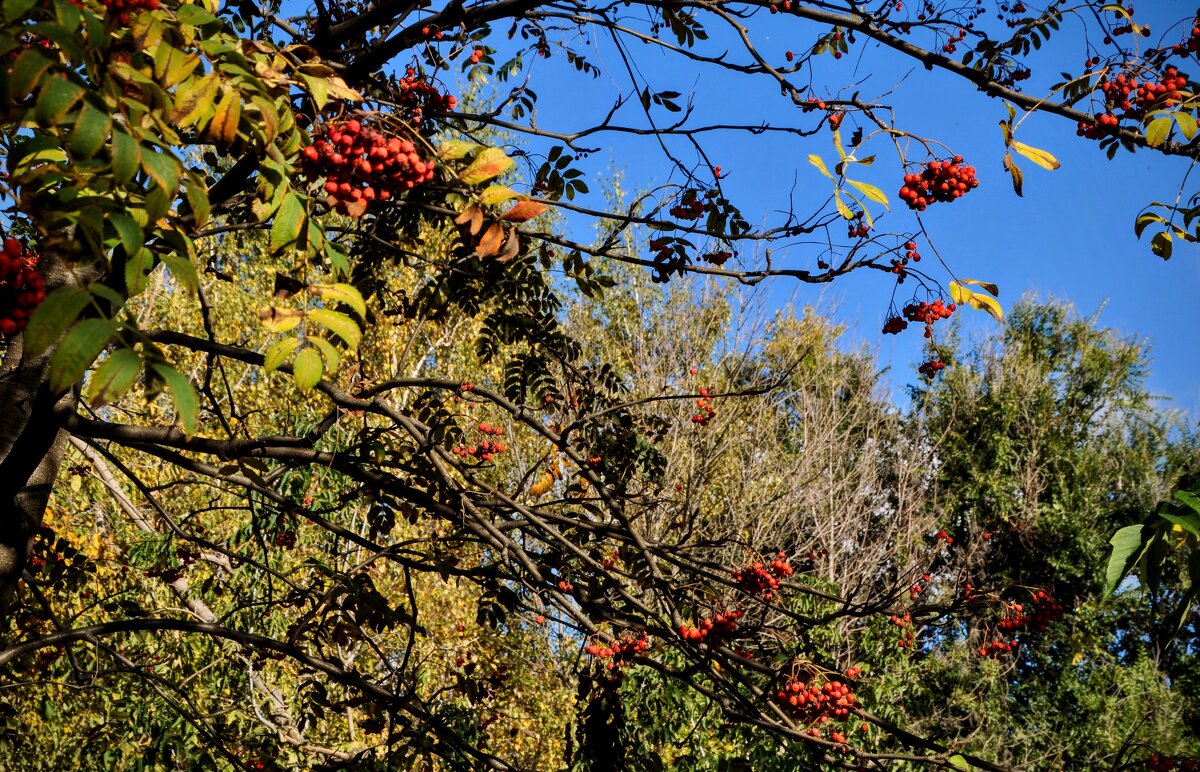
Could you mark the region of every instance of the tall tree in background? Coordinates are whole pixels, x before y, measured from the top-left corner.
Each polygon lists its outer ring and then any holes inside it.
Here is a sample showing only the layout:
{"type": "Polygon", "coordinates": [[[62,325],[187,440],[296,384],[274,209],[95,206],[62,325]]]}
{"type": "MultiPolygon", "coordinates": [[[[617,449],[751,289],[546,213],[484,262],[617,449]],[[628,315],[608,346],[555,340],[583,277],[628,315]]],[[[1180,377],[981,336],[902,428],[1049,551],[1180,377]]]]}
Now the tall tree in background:
{"type": "MultiPolygon", "coordinates": [[[[544,662],[523,688],[547,688],[564,651],[522,628],[548,625],[561,642],[582,641],[604,675],[579,688],[585,730],[564,753],[620,752],[619,674],[637,664],[684,685],[727,721],[761,729],[786,753],[857,767],[904,762],[999,768],[935,726],[920,735],[862,706],[855,649],[832,644],[862,620],[895,618],[909,647],[921,618],[963,617],[965,606],[1010,603],[1000,588],[931,581],[952,528],[920,548],[912,543],[924,520],[910,505],[923,490],[901,451],[871,436],[887,419],[861,369],[832,377],[812,365],[796,329],[750,366],[711,372],[700,362],[661,368],[647,384],[590,350],[564,325],[558,273],[590,299],[613,285],[616,264],[643,267],[657,284],[692,273],[751,283],[774,276],[821,284],[858,269],[879,270],[897,285],[886,331],[933,326],[967,304],[1000,316],[994,286],[920,270],[921,210],[949,206],[981,184],[964,153],[893,126],[887,109],[836,83],[821,97],[807,85],[815,61],[871,39],[999,97],[1011,179],[1020,192],[1019,157],[1053,169],[1053,156],[1018,141],[1019,110],[1061,115],[1111,153],[1143,149],[1195,160],[1195,103],[1180,68],[1200,47],[1191,19],[1149,50],[1133,46],[1150,35],[1123,6],[1004,4],[992,9],[793,2],[564,4],[501,0],[433,6],[339,3],[300,9],[141,0],[12,0],[1,9],[5,239],[0,257],[0,331],[4,338],[0,425],[0,666],[25,667],[61,652],[65,678],[93,690],[119,674],[135,674],[157,699],[122,707],[148,727],[164,705],[192,728],[192,750],[157,747],[154,763],[178,765],[200,752],[233,766],[260,764],[268,737],[293,749],[283,764],[361,763],[528,767],[530,754],[511,744],[493,754],[487,737],[522,645],[544,662]],[[808,157],[829,188],[828,202],[756,230],[725,195],[704,141],[713,133],[769,131],[833,141],[839,160],[808,157]],[[696,125],[678,93],[645,84],[630,49],[635,42],[697,68],[770,81],[798,108],[790,125],[696,125]],[[561,129],[537,124],[532,60],[563,59],[584,78],[597,73],[578,41],[610,39],[625,87],[601,124],[561,129]],[[620,208],[589,204],[582,163],[608,135],[652,137],[680,179],[620,208]],[[53,495],[79,509],[78,464],[86,461],[92,494],[117,505],[94,512],[107,546],[50,541],[44,516],[53,495]],[[440,608],[474,604],[476,624],[493,630],[489,671],[461,652],[433,667],[440,608]],[[1051,40],[1086,57],[1088,70],[1041,96],[1022,93],[1028,51],[1051,40]],[[759,449],[718,431],[724,406],[789,387],[788,396],[746,425],[779,430],[759,449]],[[771,516],[755,531],[732,501],[761,452],[816,480],[769,480],[748,503],[771,516]],[[455,69],[515,84],[491,106],[465,109],[447,89],[455,69]],[[188,694],[189,676],[226,657],[239,663],[237,681],[188,694]],[[780,266],[764,247],[817,233],[821,250],[780,266]],[[895,198],[917,216],[906,232],[876,233],[873,217],[895,198]],[[591,244],[551,223],[550,209],[597,220],[602,234],[591,244]],[[886,150],[899,192],[890,194],[855,177],[886,150]],[[788,25],[811,40],[802,52],[766,50],[764,31],[788,25]],[[895,531],[851,533],[856,506],[875,508],[895,531]],[[83,589],[104,550],[114,563],[100,599],[83,589]],[[799,386],[855,403],[854,410],[819,413],[799,386]],[[823,456],[808,457],[795,433],[824,431],[823,456]],[[830,557],[851,537],[865,554],[851,565],[830,557]],[[235,686],[252,694],[253,710],[229,712],[235,686]],[[724,470],[704,459],[705,445],[738,461],[724,470]],[[440,600],[435,580],[473,588],[440,600]],[[1068,18],[1089,30],[1074,41],[1059,31],[1068,18]],[[808,512],[781,504],[799,490],[808,512]]],[[[1049,622],[1069,599],[1049,576],[986,653],[1011,655],[1012,633],[1049,622]]],[[[1192,202],[1184,197],[1137,218],[1163,257],[1177,240],[1194,240],[1192,202]]],[[[719,303],[705,323],[710,342],[725,337],[719,303]]],[[[919,371],[934,379],[946,364],[936,346],[919,371]]],[[[1027,581],[1021,571],[996,570],[996,581],[1027,581]]],[[[106,747],[126,759],[141,748],[106,747]]]]}

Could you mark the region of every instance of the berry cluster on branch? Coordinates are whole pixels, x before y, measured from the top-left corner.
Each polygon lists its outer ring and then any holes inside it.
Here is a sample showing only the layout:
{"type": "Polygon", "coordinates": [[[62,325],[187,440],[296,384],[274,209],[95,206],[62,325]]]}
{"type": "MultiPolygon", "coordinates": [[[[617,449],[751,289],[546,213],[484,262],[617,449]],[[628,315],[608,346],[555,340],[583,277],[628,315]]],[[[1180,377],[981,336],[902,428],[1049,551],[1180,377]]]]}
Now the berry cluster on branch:
{"type": "Polygon", "coordinates": [[[45,297],[44,279],[37,271],[38,255],[29,252],[18,239],[8,238],[3,242],[3,249],[0,253],[0,335],[10,337],[25,329],[29,318],[45,297]]]}
{"type": "Polygon", "coordinates": [[[760,560],[755,561],[744,567],[733,571],[733,578],[741,590],[749,595],[761,597],[766,601],[770,601],[774,599],[779,588],[781,580],[792,575],[795,569],[788,563],[785,552],[779,552],[774,559],[765,564],[760,560]]]}
{"type": "Polygon", "coordinates": [[[630,633],[623,634],[620,639],[609,644],[594,642],[587,645],[584,650],[593,657],[610,660],[605,665],[608,670],[620,669],[631,662],[637,656],[649,649],[650,645],[648,634],[644,630],[636,636],[630,633]]]}
{"type": "MultiPolygon", "coordinates": [[[[858,704],[857,698],[848,684],[837,678],[826,678],[819,676],[808,678],[797,676],[790,679],[776,695],[777,699],[791,714],[795,720],[814,729],[819,725],[847,719],[858,704]]],[[[861,671],[856,666],[846,670],[846,677],[857,678],[861,671]]],[[[834,738],[838,742],[845,741],[834,738]]]]}
{"type": "Polygon", "coordinates": [[[958,199],[979,185],[975,167],[964,164],[962,156],[956,155],[952,159],[943,161],[934,160],[927,163],[920,174],[912,173],[906,174],[898,195],[912,210],[923,211],[934,202],[948,202],[958,199]]]}
{"type": "Polygon", "coordinates": [[[314,134],[314,143],[302,150],[303,173],[310,179],[324,178],[328,205],[339,213],[356,217],[361,216],[372,201],[387,201],[434,178],[435,161],[423,158],[417,145],[405,135],[409,131],[380,122],[375,126],[371,117],[364,113],[354,117],[324,124],[314,134]]]}
{"type": "Polygon", "coordinates": [[[718,644],[734,635],[737,629],[739,619],[746,613],[740,609],[719,612],[715,617],[702,619],[697,627],[680,626],[679,631],[684,640],[697,641],[703,641],[711,644],[718,644]]]}

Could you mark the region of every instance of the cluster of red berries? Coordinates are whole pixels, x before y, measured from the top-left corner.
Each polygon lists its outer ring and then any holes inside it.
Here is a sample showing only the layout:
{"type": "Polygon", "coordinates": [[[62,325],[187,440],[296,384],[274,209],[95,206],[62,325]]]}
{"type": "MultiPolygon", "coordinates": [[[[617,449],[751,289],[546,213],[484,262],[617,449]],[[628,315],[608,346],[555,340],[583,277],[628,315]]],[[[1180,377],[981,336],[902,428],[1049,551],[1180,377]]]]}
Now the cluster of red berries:
{"type": "Polygon", "coordinates": [[[848,238],[863,238],[869,235],[870,227],[863,221],[863,212],[858,212],[853,220],[849,221],[847,233],[848,238]]]}
{"type": "Polygon", "coordinates": [[[693,415],[691,419],[693,423],[699,426],[706,426],[716,414],[708,388],[699,388],[700,397],[696,401],[697,406],[702,412],[693,415]]]}
{"type": "Polygon", "coordinates": [[[282,530],[277,533],[273,540],[274,545],[286,550],[290,550],[294,548],[296,541],[296,535],[294,531],[288,530],[282,530]]]}
{"type": "MultiPolygon", "coordinates": [[[[697,220],[712,208],[712,203],[702,199],[696,189],[689,189],[684,192],[679,204],[669,210],[670,215],[677,218],[687,220],[697,220]]],[[[716,191],[710,190],[704,193],[704,198],[711,198],[716,195],[716,191]]]]}
{"type": "Polygon", "coordinates": [[[926,573],[922,576],[921,580],[911,585],[909,590],[910,598],[915,599],[926,592],[928,588],[930,580],[930,574],[926,573]]]}
{"type": "Polygon", "coordinates": [[[944,541],[948,545],[952,545],[954,542],[954,538],[948,534],[944,529],[937,532],[934,537],[935,541],[944,541]]]}
{"type": "Polygon", "coordinates": [[[897,642],[897,648],[912,648],[915,642],[915,634],[911,627],[912,621],[911,613],[906,612],[902,617],[894,614],[890,616],[889,621],[896,626],[901,628],[902,632],[901,636],[897,642]]]}
{"type": "Polygon", "coordinates": [[[915,242],[910,240],[904,244],[905,254],[901,257],[891,259],[891,272],[898,275],[898,283],[903,283],[907,275],[907,267],[910,262],[919,262],[921,258],[921,254],[915,250],[917,246],[915,242]]]}
{"type": "Polygon", "coordinates": [[[966,30],[960,28],[957,34],[949,37],[942,48],[943,52],[949,54],[955,53],[957,50],[957,44],[965,40],[966,36],[966,30]]]}
{"type": "Polygon", "coordinates": [[[736,570],[732,573],[734,581],[738,583],[740,589],[749,595],[760,596],[767,601],[773,600],[776,592],[779,588],[781,580],[792,575],[795,571],[787,561],[786,554],[781,551],[768,563],[764,564],[761,560],[755,561],[747,566],[736,570]]]}
{"type": "Polygon", "coordinates": [[[1189,78],[1173,66],[1167,66],[1157,81],[1150,79],[1140,80],[1132,73],[1121,73],[1111,80],[1104,76],[1094,88],[1103,95],[1105,112],[1080,122],[1077,127],[1077,135],[1092,139],[1098,139],[1114,132],[1123,120],[1139,121],[1157,105],[1167,108],[1173,107],[1187,95],[1181,92],[1188,88],[1189,78]]]}
{"type": "Polygon", "coordinates": [[[620,563],[620,556],[619,549],[614,549],[608,556],[602,559],[600,564],[602,569],[607,570],[611,569],[616,566],[619,561],[620,563]]]}
{"type": "Polygon", "coordinates": [[[396,100],[400,109],[400,118],[415,126],[421,124],[427,113],[441,114],[453,111],[457,103],[456,97],[442,92],[426,78],[417,74],[414,68],[408,67],[404,76],[396,84],[399,94],[396,100]]]}
{"type": "Polygon", "coordinates": [[[997,625],[1002,632],[1012,633],[1028,630],[1043,632],[1053,623],[1062,618],[1065,610],[1050,594],[1043,590],[1037,590],[1032,597],[1032,609],[1027,613],[1022,603],[1014,603],[1007,605],[1005,615],[997,625]]]}
{"type": "Polygon", "coordinates": [[[367,126],[358,117],[323,125],[315,135],[315,142],[302,150],[304,172],[311,180],[324,176],[328,206],[343,214],[359,217],[373,200],[386,201],[434,178],[435,162],[423,160],[411,140],[367,126]]]}
{"type": "Polygon", "coordinates": [[[989,642],[981,646],[978,650],[979,656],[985,658],[994,657],[998,657],[1006,653],[1017,650],[1020,644],[1019,640],[1015,639],[1008,642],[1001,640],[997,640],[989,642]]]}
{"type": "Polygon", "coordinates": [[[701,255],[701,259],[709,263],[720,267],[733,256],[732,251],[722,250],[708,253],[701,255]]]}
{"type": "MultiPolygon", "coordinates": [[[[1022,603],[1007,604],[1002,619],[995,625],[999,631],[1011,636],[1024,631],[1034,631],[1043,632],[1054,622],[1062,618],[1065,609],[1048,593],[1043,590],[1038,590],[1033,595],[1031,603],[1032,607],[1028,612],[1022,603]]],[[[1020,640],[1015,638],[1009,642],[999,639],[985,644],[977,651],[981,657],[993,657],[1016,650],[1020,645],[1020,640]]]]}
{"type": "Polygon", "coordinates": [[[489,462],[493,460],[494,456],[501,454],[506,451],[506,447],[503,443],[491,440],[485,440],[475,445],[467,446],[461,443],[456,445],[451,452],[463,458],[472,457],[480,461],[489,462]]]}
{"type": "Polygon", "coordinates": [[[1172,47],[1172,52],[1178,55],[1189,53],[1195,53],[1200,51],[1200,19],[1197,19],[1190,31],[1188,39],[1182,43],[1172,47]]]}
{"type": "Polygon", "coordinates": [[[959,198],[979,185],[975,167],[963,164],[963,156],[955,156],[949,161],[929,161],[920,174],[905,174],[904,183],[899,192],[899,196],[911,209],[922,211],[935,202],[948,202],[959,198]]]}
{"type": "Polygon", "coordinates": [[[776,3],[772,2],[768,7],[770,13],[774,14],[779,12],[791,10],[791,4],[790,0],[784,0],[780,3],[776,3]]]}
{"type": "Polygon", "coordinates": [[[918,366],[918,372],[922,375],[931,380],[935,378],[945,367],[945,363],[941,361],[939,357],[936,356],[918,366]]]}
{"type": "Polygon", "coordinates": [[[637,656],[648,650],[650,645],[647,633],[643,630],[639,635],[625,634],[619,640],[609,644],[592,642],[585,647],[585,651],[592,656],[602,659],[611,659],[606,665],[607,670],[618,669],[629,663],[637,656]]]}
{"type": "Polygon", "coordinates": [[[738,620],[744,616],[744,610],[728,610],[717,614],[710,619],[706,618],[701,621],[698,627],[680,626],[679,631],[684,640],[703,641],[709,640],[719,642],[723,639],[728,639],[736,632],[738,620]]]}
{"type": "Polygon", "coordinates": [[[107,13],[123,25],[128,25],[131,20],[131,14],[140,10],[157,10],[159,6],[159,0],[102,0],[107,13]]]}
{"type": "MultiPolygon", "coordinates": [[[[849,685],[839,679],[824,679],[817,677],[809,680],[793,677],[776,695],[779,702],[787,709],[798,722],[809,725],[825,724],[833,721],[846,719],[858,704],[857,699],[849,685]]],[[[856,678],[861,672],[859,668],[853,667],[845,671],[848,678],[856,678]]],[[[837,742],[844,742],[844,738],[840,739],[832,738],[837,742]]]]}
{"type": "Polygon", "coordinates": [[[1200,769],[1200,760],[1196,757],[1172,756],[1161,756],[1153,754],[1146,760],[1146,769],[1152,772],[1195,772],[1200,769]]]}
{"type": "Polygon", "coordinates": [[[25,329],[29,318],[37,307],[45,299],[44,279],[36,270],[38,256],[27,251],[21,242],[11,237],[4,241],[0,257],[0,335],[10,337],[25,329]]]}
{"type": "Polygon", "coordinates": [[[903,315],[910,321],[924,324],[928,327],[939,320],[949,318],[957,308],[954,303],[946,304],[943,300],[939,299],[930,304],[922,301],[904,306],[903,315]]]}

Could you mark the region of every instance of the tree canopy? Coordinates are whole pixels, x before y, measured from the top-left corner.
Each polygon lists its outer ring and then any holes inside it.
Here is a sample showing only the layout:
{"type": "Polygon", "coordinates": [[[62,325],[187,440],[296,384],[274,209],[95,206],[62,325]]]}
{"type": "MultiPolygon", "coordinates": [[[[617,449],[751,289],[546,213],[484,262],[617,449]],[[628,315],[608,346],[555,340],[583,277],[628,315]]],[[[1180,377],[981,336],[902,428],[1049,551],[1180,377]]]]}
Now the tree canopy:
{"type": "Polygon", "coordinates": [[[978,87],[981,109],[996,109],[1014,196],[1032,167],[1055,171],[1057,159],[1017,138],[1028,115],[1046,113],[1107,155],[1136,152],[1179,158],[1179,180],[1129,220],[1159,257],[1200,237],[1188,171],[1200,153],[1189,67],[1200,51],[1200,17],[1153,33],[1126,4],[723,2],[481,2],[264,4],[133,0],[8,0],[0,5],[0,143],[4,238],[0,261],[0,669],[5,748],[27,768],[779,768],[1095,768],[1144,762],[1177,769],[1196,755],[1195,589],[1200,583],[1196,438],[1146,393],[1144,348],[1055,303],[1002,308],[993,282],[959,276],[921,217],[986,185],[970,154],[897,126],[887,94],[871,97],[832,63],[870,44],[978,87]],[[827,284],[854,272],[878,274],[886,331],[929,339],[908,412],[890,407],[872,357],[839,350],[836,330],[811,313],[757,309],[751,288],[768,281],[827,284]],[[764,221],[727,195],[714,146],[786,135],[811,186],[764,221]],[[598,153],[621,138],[638,138],[668,166],[670,179],[596,182],[598,153]],[[696,101],[729,83],[766,84],[790,110],[787,121],[755,115],[753,99],[713,121],[696,101]],[[1008,321],[992,347],[972,348],[944,329],[968,307],[1008,321]],[[551,64],[578,80],[616,83],[611,103],[585,104],[551,64]],[[1046,46],[1084,61],[1078,72],[1038,73],[1033,59],[1046,46]],[[689,73],[695,93],[666,89],[646,73],[661,66],[689,73]],[[542,103],[586,124],[546,125],[542,103]],[[866,179],[883,167],[895,182],[888,190],[866,179]]]}

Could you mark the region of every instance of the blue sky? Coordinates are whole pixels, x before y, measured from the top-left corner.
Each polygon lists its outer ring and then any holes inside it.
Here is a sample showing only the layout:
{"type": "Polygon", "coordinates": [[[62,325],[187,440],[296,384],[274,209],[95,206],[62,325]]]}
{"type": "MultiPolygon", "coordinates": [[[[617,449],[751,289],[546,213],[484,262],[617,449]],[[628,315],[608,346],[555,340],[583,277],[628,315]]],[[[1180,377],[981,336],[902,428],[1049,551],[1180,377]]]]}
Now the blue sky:
{"type": "MultiPolygon", "coordinates": [[[[928,71],[899,55],[860,40],[841,61],[822,56],[814,79],[819,97],[829,95],[819,84],[855,84],[863,99],[877,98],[894,108],[898,127],[943,142],[978,168],[981,186],[959,201],[932,206],[923,216],[925,228],[956,275],[996,282],[1006,306],[1025,293],[1068,300],[1087,316],[1101,308],[1100,323],[1149,341],[1154,359],[1150,389],[1195,418],[1200,416],[1200,363],[1195,342],[1200,329],[1200,249],[1181,244],[1167,263],[1151,254],[1146,241],[1136,241],[1132,224],[1141,207],[1153,200],[1173,200],[1188,164],[1144,151],[1108,160],[1094,142],[1076,137],[1073,124],[1059,117],[1034,115],[1022,124],[1017,139],[1057,155],[1063,168],[1049,173],[1024,160],[1025,196],[1018,199],[1002,166],[1004,147],[998,123],[1006,115],[1004,106],[951,75],[928,71]]],[[[807,213],[827,198],[831,185],[805,160],[810,152],[835,158],[830,133],[805,139],[784,135],[708,135],[703,144],[711,159],[729,173],[723,187],[753,226],[767,224],[793,199],[798,212],[807,213]]],[[[695,121],[815,125],[815,112],[803,117],[768,79],[727,74],[684,64],[646,45],[629,50],[639,76],[657,90],[678,90],[693,99],[695,121]]],[[[837,280],[831,287],[801,287],[783,278],[771,289],[779,298],[816,303],[850,326],[849,343],[876,346],[897,387],[914,380],[912,367],[920,357],[922,339],[916,327],[897,337],[880,334],[892,283],[876,271],[837,280]]],[[[576,73],[561,54],[533,63],[530,86],[539,93],[538,127],[551,130],[580,129],[598,121],[609,109],[615,94],[633,92],[612,44],[594,40],[576,47],[605,72],[598,78],[576,73]]],[[[605,134],[590,143],[604,150],[586,160],[592,194],[584,202],[602,206],[601,190],[612,168],[623,171],[625,188],[636,191],[679,180],[652,139],[605,134]]],[[[890,140],[879,136],[859,156],[876,151],[879,161],[853,176],[878,185],[891,199],[892,210],[877,220],[878,231],[914,232],[915,218],[895,197],[903,176],[890,140]]],[[[765,55],[780,66],[786,49],[803,50],[822,31],[810,23],[762,14],[752,23],[765,55]]],[[[1084,53],[1068,40],[1070,24],[1035,60],[1035,84],[1056,81],[1061,70],[1080,73],[1084,53]]],[[[799,241],[774,252],[776,263],[813,267],[817,246],[799,241]]],[[[986,332],[996,324],[986,314],[968,309],[960,315],[968,332],[986,332]]],[[[615,123],[644,126],[647,119],[632,102],[615,115],[615,123]]],[[[1157,34],[1171,25],[1153,15],[1183,6],[1165,3],[1143,9],[1157,34]]],[[[669,145],[686,163],[696,160],[695,151],[678,139],[669,145]]],[[[932,268],[932,252],[922,237],[923,268],[932,268]]],[[[896,296],[901,304],[912,294],[909,283],[896,296]]],[[[660,109],[653,116],[664,124],[673,115],[660,109]]],[[[849,118],[841,133],[847,138],[854,125],[849,118]]],[[[914,147],[910,158],[925,157],[914,147]]],[[[833,233],[843,243],[844,228],[833,233]]]]}

